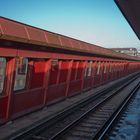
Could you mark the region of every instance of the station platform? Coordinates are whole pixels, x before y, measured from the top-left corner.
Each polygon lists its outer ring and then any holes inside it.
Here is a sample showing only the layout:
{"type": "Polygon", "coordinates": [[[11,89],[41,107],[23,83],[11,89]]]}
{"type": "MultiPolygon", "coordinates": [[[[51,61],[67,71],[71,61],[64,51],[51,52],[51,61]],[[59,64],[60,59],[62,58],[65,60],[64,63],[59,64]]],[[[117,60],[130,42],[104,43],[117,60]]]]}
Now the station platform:
{"type": "Polygon", "coordinates": [[[4,125],[0,126],[0,140],[4,139],[8,139],[9,140],[9,137],[11,137],[21,132],[31,128],[33,126],[37,124],[42,121],[51,119],[53,117],[58,114],[58,113],[67,109],[71,106],[73,106],[82,100],[85,100],[91,97],[92,94],[92,96],[97,94],[97,93],[105,88],[110,87],[114,84],[119,82],[130,76],[131,75],[124,77],[117,80],[113,81],[101,86],[90,90],[85,92],[83,92],[74,96],[68,98],[62,101],[56,103],[52,105],[46,107],[42,109],[32,113],[26,115],[15,120],[11,121],[4,125]]]}

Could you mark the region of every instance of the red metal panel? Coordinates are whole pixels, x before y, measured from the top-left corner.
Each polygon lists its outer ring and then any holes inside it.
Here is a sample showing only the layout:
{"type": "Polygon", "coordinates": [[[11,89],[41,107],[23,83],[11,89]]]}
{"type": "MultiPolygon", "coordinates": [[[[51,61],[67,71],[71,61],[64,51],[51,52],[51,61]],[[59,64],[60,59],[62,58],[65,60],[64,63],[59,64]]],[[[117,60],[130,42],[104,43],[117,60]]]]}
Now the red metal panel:
{"type": "Polygon", "coordinates": [[[12,48],[14,49],[11,48],[8,48],[1,46],[0,47],[0,56],[9,57],[15,57],[17,54],[17,49],[12,48]]]}
{"type": "Polygon", "coordinates": [[[66,48],[67,47],[71,47],[71,43],[69,38],[63,36],[59,36],[59,38],[63,47],[66,48]]]}
{"type": "Polygon", "coordinates": [[[113,74],[114,69],[113,65],[114,67],[113,62],[110,62],[111,72],[110,71],[109,81],[112,81],[113,79],[113,74]]]}
{"type": "Polygon", "coordinates": [[[89,44],[85,43],[84,44],[83,42],[84,50],[89,51],[90,49],[89,44]]]}
{"type": "Polygon", "coordinates": [[[23,41],[28,40],[28,37],[26,31],[24,27],[24,25],[18,23],[13,21],[7,20],[3,18],[0,18],[0,23],[3,35],[2,34],[2,38],[6,38],[12,40],[18,41],[25,40],[23,41]],[[10,38],[7,38],[7,36],[10,36],[10,38]]]}
{"type": "Polygon", "coordinates": [[[104,73],[105,71],[106,63],[104,62],[102,63],[103,67],[102,74],[102,78],[101,79],[102,83],[105,83],[105,79],[106,73],[104,73]]]}
{"type": "Polygon", "coordinates": [[[83,65],[82,77],[81,80],[82,80],[81,85],[81,90],[83,90],[84,86],[84,78],[85,70],[87,63],[87,61],[85,61],[84,60],[83,65]]]}
{"type": "Polygon", "coordinates": [[[45,58],[60,59],[68,59],[66,60],[71,59],[82,60],[86,60],[93,59],[93,60],[96,58],[86,56],[82,56],[70,54],[61,54],[53,52],[45,52],[41,51],[27,50],[18,50],[18,51],[17,55],[22,57],[37,58],[45,58]]]}
{"type": "Polygon", "coordinates": [[[110,62],[107,62],[106,75],[106,81],[108,81],[109,76],[109,72],[110,68],[109,70],[110,66],[110,62]]]}
{"type": "Polygon", "coordinates": [[[2,96],[4,97],[0,97],[0,124],[5,122],[6,120],[7,106],[8,100],[8,96],[2,96]]]}
{"type": "Polygon", "coordinates": [[[85,47],[83,42],[81,41],[79,41],[81,51],[82,49],[83,51],[85,47]]]}
{"type": "Polygon", "coordinates": [[[114,79],[118,78],[117,77],[117,74],[118,66],[117,62],[115,62],[114,67],[114,79]]]}
{"type": "Polygon", "coordinates": [[[1,22],[0,25],[0,38],[2,35],[2,31],[1,22]]]}
{"type": "Polygon", "coordinates": [[[94,87],[96,87],[100,85],[100,83],[101,75],[96,75],[94,79],[95,79],[94,82],[95,80],[94,84],[94,87]]]}
{"type": "Polygon", "coordinates": [[[79,41],[72,39],[70,39],[71,43],[72,43],[72,47],[75,49],[80,50],[80,46],[79,41]]]}
{"type": "Polygon", "coordinates": [[[82,79],[82,74],[84,62],[79,62],[77,71],[77,75],[76,79],[82,79]]]}
{"type": "Polygon", "coordinates": [[[81,90],[81,88],[82,80],[73,80],[75,81],[71,81],[69,87],[68,96],[71,96],[80,92],[81,90]]]}
{"type": "Polygon", "coordinates": [[[92,82],[93,78],[92,77],[88,77],[84,79],[84,89],[87,89],[91,87],[92,86],[92,82]]]}
{"type": "Polygon", "coordinates": [[[60,72],[59,84],[60,83],[66,82],[67,78],[68,72],[69,61],[62,61],[60,72]]]}
{"type": "Polygon", "coordinates": [[[32,80],[31,84],[31,88],[43,87],[44,82],[45,68],[45,61],[38,61],[36,62],[35,60],[32,71],[32,75],[31,82],[32,80]]]}
{"type": "MultiPolygon", "coordinates": [[[[90,44],[86,45],[88,46],[88,51],[92,52],[92,50],[94,46],[90,44]]],[[[94,50],[95,50],[95,49],[94,48],[94,50]]]]}
{"type": "Polygon", "coordinates": [[[14,82],[13,82],[15,79],[15,69],[16,59],[14,58],[10,58],[12,59],[7,59],[6,70],[6,77],[5,82],[6,80],[5,87],[6,87],[4,91],[4,94],[8,96],[8,100],[6,116],[6,120],[8,121],[10,119],[12,111],[13,99],[13,94],[14,82]]]}
{"type": "Polygon", "coordinates": [[[68,96],[68,92],[70,87],[69,88],[70,82],[70,80],[72,68],[73,60],[72,60],[68,62],[68,71],[66,84],[67,84],[65,96],[68,96]]]}
{"type": "Polygon", "coordinates": [[[93,76],[92,86],[94,87],[96,80],[95,82],[95,77],[97,73],[97,62],[95,62],[97,61],[93,62],[92,67],[92,78],[93,76]]]}
{"type": "Polygon", "coordinates": [[[104,83],[103,82],[103,74],[104,66],[104,62],[101,62],[100,71],[100,84],[104,83]]]}
{"type": "Polygon", "coordinates": [[[53,85],[48,87],[47,96],[47,103],[50,104],[62,99],[63,98],[65,98],[66,86],[66,84],[60,84],[58,85],[53,85]]]}
{"type": "Polygon", "coordinates": [[[95,53],[98,53],[99,55],[100,49],[100,48],[95,45],[90,45],[91,50],[95,53]]]}
{"type": "Polygon", "coordinates": [[[62,62],[60,59],[58,62],[58,73],[56,77],[56,84],[59,84],[60,74],[62,62]]]}
{"type": "Polygon", "coordinates": [[[114,80],[114,70],[115,66],[113,61],[111,64],[111,80],[114,80]]]}
{"type": "Polygon", "coordinates": [[[47,101],[47,94],[49,83],[50,75],[51,63],[51,59],[49,59],[45,61],[46,65],[45,63],[45,70],[44,83],[45,92],[44,95],[44,105],[46,105],[47,101]]]}
{"type": "Polygon", "coordinates": [[[48,43],[50,47],[62,47],[62,46],[67,49],[70,49],[75,48],[80,52],[82,48],[82,52],[86,52],[91,53],[100,54],[104,56],[111,56],[115,58],[116,57],[125,59],[140,60],[140,59],[134,57],[128,56],[124,54],[120,54],[116,53],[111,50],[100,47],[80,41],[67,37],[63,36],[40,29],[33,27],[17,22],[4,18],[1,17],[0,20],[0,32],[1,38],[13,41],[15,41],[33,44],[41,45],[46,47],[47,46],[46,42],[48,43]],[[67,41],[70,40],[72,41],[67,41]],[[2,32],[2,36],[1,34],[2,32]],[[81,45],[82,44],[84,45],[81,45]]]}
{"type": "Polygon", "coordinates": [[[121,77],[122,71],[122,66],[123,68],[121,61],[119,64],[119,77],[121,77]]]}
{"type": "Polygon", "coordinates": [[[35,28],[27,26],[26,27],[26,31],[27,29],[28,36],[30,40],[30,42],[37,43],[38,45],[38,43],[42,44],[46,44],[47,42],[46,38],[45,37],[45,31],[39,30],[35,28]]]}
{"type": "Polygon", "coordinates": [[[57,80],[58,70],[59,66],[58,68],[58,64],[54,66],[52,64],[51,67],[50,72],[49,85],[53,85],[56,84],[57,80]]]}
{"type": "Polygon", "coordinates": [[[59,39],[59,35],[55,34],[56,33],[51,33],[46,31],[45,33],[46,37],[47,43],[57,45],[59,45],[59,48],[61,46],[62,48],[61,43],[59,39]]]}
{"type": "Polygon", "coordinates": [[[14,100],[13,105],[12,114],[13,118],[27,113],[32,110],[34,110],[37,106],[41,106],[43,105],[44,97],[44,88],[38,88],[40,89],[35,89],[27,91],[20,92],[14,95],[14,99],[12,100],[14,100]]]}
{"type": "Polygon", "coordinates": [[[121,78],[123,76],[123,72],[124,66],[123,62],[121,62],[121,68],[120,72],[121,70],[120,74],[121,78]]]}
{"type": "Polygon", "coordinates": [[[75,80],[76,76],[76,74],[77,68],[76,70],[78,61],[74,61],[72,65],[72,66],[71,74],[70,81],[75,80]]]}

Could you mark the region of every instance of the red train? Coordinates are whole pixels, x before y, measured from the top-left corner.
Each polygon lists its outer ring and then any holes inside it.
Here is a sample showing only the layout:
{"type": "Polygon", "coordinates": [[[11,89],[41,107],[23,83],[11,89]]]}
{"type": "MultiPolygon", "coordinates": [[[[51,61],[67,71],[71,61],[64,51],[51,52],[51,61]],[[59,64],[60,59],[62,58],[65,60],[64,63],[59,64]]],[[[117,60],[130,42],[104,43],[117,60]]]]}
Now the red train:
{"type": "Polygon", "coordinates": [[[99,86],[108,82],[125,76],[129,74],[140,70],[140,59],[122,54],[116,53],[111,50],[107,49],[78,40],[58,34],[50,32],[34,27],[1,17],[0,18],[0,122],[1,124],[20,116],[58,101],[81,92],[82,91],[99,86]]]}

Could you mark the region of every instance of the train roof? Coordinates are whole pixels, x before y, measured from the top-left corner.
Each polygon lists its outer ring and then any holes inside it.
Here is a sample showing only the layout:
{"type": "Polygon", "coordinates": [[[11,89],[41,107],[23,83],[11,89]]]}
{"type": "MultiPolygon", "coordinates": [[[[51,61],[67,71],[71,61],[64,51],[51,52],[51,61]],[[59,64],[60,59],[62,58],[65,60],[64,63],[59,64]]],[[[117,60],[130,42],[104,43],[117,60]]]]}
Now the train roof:
{"type": "Polygon", "coordinates": [[[12,42],[16,42],[28,44],[32,44],[49,48],[49,47],[54,48],[59,48],[65,50],[74,51],[79,52],[92,54],[104,56],[104,57],[117,58],[125,60],[140,60],[140,58],[126,55],[124,54],[118,53],[110,49],[108,49],[92,44],[72,38],[62,35],[48,31],[35,27],[22,23],[9,19],[8,19],[4,17],[0,17],[0,39],[12,42]]]}

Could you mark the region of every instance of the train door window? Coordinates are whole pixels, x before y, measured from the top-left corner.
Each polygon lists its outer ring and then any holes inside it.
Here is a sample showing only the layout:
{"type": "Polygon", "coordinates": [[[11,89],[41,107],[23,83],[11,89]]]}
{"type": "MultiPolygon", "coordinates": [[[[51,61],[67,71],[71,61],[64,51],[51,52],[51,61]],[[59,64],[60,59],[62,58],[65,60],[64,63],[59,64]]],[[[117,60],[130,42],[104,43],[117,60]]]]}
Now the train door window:
{"type": "Polygon", "coordinates": [[[100,73],[101,62],[98,62],[97,71],[97,75],[101,74],[100,73]]]}
{"type": "Polygon", "coordinates": [[[92,74],[92,61],[89,62],[88,75],[86,75],[90,77],[92,74]]]}
{"type": "Polygon", "coordinates": [[[2,91],[3,93],[4,82],[6,69],[6,59],[2,57],[0,57],[0,96],[3,95],[2,91]]]}
{"type": "Polygon", "coordinates": [[[20,90],[25,88],[26,80],[27,71],[28,63],[28,59],[26,58],[20,57],[18,58],[17,59],[16,65],[15,80],[14,87],[14,91],[20,90]]]}

